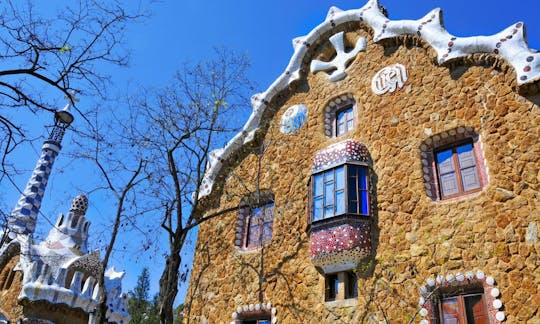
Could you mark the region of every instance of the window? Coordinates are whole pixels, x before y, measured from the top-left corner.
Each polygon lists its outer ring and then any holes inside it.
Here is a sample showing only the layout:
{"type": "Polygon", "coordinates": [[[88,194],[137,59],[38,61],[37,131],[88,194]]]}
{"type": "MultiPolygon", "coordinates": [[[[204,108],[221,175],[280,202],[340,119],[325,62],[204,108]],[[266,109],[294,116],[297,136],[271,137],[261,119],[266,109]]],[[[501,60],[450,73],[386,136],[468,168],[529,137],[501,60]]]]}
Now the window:
{"type": "Polygon", "coordinates": [[[272,235],[273,213],[274,203],[270,202],[259,207],[252,208],[251,211],[246,220],[247,227],[245,238],[245,247],[250,248],[256,248],[268,243],[270,240],[272,235]]]}
{"type": "Polygon", "coordinates": [[[340,215],[348,214],[369,215],[369,194],[368,167],[361,165],[345,164],[334,168],[317,173],[312,176],[312,188],[313,198],[312,219],[314,222],[340,215]]]}
{"type": "Polygon", "coordinates": [[[258,248],[268,244],[272,237],[273,223],[274,196],[268,192],[263,192],[259,195],[255,195],[245,198],[241,204],[242,206],[239,210],[237,231],[235,245],[240,248],[249,250],[258,248]]]}
{"type": "Polygon", "coordinates": [[[358,283],[356,275],[353,271],[344,271],[337,273],[329,274],[325,275],[325,301],[332,301],[345,299],[358,298],[358,283]]]}
{"type": "Polygon", "coordinates": [[[481,191],[488,184],[488,178],[487,169],[481,146],[480,136],[472,127],[466,126],[461,126],[456,128],[434,135],[424,140],[420,146],[423,177],[425,180],[426,195],[435,201],[458,197],[481,191]]]}
{"type": "Polygon", "coordinates": [[[467,142],[437,150],[435,153],[436,163],[440,190],[440,194],[443,199],[457,196],[466,193],[477,191],[480,189],[480,182],[477,165],[473,151],[473,146],[472,142],[467,142]]]}
{"type": "Polygon", "coordinates": [[[336,112],[336,136],[340,136],[353,130],[354,126],[354,114],[353,105],[349,104],[336,112]]]}
{"type": "Polygon", "coordinates": [[[355,128],[357,112],[357,107],[353,94],[347,93],[349,94],[343,94],[332,99],[325,108],[325,133],[328,138],[341,136],[350,132],[355,128]]]}
{"type": "Polygon", "coordinates": [[[465,292],[458,295],[446,294],[442,294],[437,309],[439,313],[436,319],[442,324],[472,324],[489,324],[489,319],[482,289],[465,292]]]}

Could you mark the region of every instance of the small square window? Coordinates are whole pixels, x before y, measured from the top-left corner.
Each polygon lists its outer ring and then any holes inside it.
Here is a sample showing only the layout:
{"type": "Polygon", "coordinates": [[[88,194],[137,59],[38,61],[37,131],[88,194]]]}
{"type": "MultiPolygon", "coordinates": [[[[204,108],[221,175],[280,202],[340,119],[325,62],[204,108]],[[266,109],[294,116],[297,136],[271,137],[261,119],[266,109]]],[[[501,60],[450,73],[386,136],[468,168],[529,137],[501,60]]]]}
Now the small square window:
{"type": "Polygon", "coordinates": [[[358,282],[357,277],[354,271],[344,271],[337,273],[329,274],[325,275],[325,301],[331,301],[347,299],[356,298],[358,297],[358,282]]]}

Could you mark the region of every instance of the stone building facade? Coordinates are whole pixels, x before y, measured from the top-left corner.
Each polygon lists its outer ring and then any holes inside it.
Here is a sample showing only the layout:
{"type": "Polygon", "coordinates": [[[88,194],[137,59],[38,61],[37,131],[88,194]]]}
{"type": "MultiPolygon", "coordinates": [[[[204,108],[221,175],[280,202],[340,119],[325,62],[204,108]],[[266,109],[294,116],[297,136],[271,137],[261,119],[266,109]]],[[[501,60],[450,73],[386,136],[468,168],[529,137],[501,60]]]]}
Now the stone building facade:
{"type": "Polygon", "coordinates": [[[65,131],[73,120],[68,104],[64,109],[55,113],[55,124],[48,139],[43,145],[41,155],[24,191],[7,221],[7,226],[0,230],[0,323],[69,324],[93,323],[92,314],[96,308],[99,292],[105,290],[107,295],[108,309],[106,316],[108,322],[120,324],[129,322],[130,318],[126,308],[127,294],[123,293],[121,283],[124,272],[116,272],[113,267],[105,272],[105,287],[100,287],[97,280],[102,265],[98,251],[89,252],[87,247],[89,223],[85,217],[89,201],[85,195],[79,195],[74,199],[68,213],[60,215],[44,241],[35,243],[34,234],[43,197],[54,162],[61,148],[61,142],[65,131]]]}
{"type": "Polygon", "coordinates": [[[238,205],[238,210],[210,220],[200,226],[184,315],[188,323],[435,323],[456,321],[482,323],[540,323],[540,244],[538,240],[540,168],[540,53],[527,47],[523,23],[516,23],[496,35],[462,38],[451,35],[442,25],[442,14],[437,8],[419,20],[391,21],[377,0],[371,0],[361,9],[342,11],[332,6],[325,21],[304,37],[293,40],[295,52],[285,72],[263,93],[253,96],[253,112],[245,126],[224,148],[212,153],[201,193],[208,215],[238,205]]]}

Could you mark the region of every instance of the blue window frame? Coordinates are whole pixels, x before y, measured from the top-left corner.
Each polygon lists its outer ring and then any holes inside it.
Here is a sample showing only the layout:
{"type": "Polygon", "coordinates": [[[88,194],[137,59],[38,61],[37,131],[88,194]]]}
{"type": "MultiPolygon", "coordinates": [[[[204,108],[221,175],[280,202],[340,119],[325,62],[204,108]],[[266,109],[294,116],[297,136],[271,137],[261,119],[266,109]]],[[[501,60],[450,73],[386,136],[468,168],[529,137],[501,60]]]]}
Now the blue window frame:
{"type": "Polygon", "coordinates": [[[346,214],[369,215],[369,184],[368,177],[369,173],[368,166],[345,164],[343,165],[314,174],[312,178],[312,220],[316,221],[346,214]]]}

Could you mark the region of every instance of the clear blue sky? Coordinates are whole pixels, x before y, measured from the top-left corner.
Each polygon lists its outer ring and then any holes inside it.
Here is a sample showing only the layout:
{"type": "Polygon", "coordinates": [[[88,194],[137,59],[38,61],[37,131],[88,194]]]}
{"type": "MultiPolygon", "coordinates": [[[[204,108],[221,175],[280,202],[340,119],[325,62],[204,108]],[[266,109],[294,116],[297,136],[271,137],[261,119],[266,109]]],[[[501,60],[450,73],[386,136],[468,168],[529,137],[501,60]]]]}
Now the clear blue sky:
{"type": "MultiPolygon", "coordinates": [[[[306,34],[323,21],[331,5],[344,9],[355,9],[363,6],[365,1],[278,0],[268,1],[246,0],[161,0],[147,7],[152,13],[150,18],[141,24],[132,26],[128,29],[127,46],[133,52],[130,67],[111,70],[114,81],[110,92],[120,94],[125,93],[126,89],[135,85],[158,87],[166,85],[181,62],[196,61],[210,57],[214,46],[224,46],[246,54],[251,58],[252,66],[250,76],[258,85],[255,92],[262,92],[282,73],[292,55],[292,39],[306,34]]],[[[445,27],[452,34],[459,36],[492,35],[518,21],[525,22],[530,48],[540,49],[540,5],[538,0],[501,1],[429,0],[387,0],[380,3],[388,9],[390,19],[419,19],[436,7],[442,8],[445,27]]],[[[42,211],[53,223],[58,212],[67,212],[70,201],[78,192],[74,192],[74,187],[84,187],[81,167],[60,155],[43,202],[42,211]]],[[[157,283],[162,270],[162,256],[159,251],[135,256],[127,248],[129,253],[117,254],[111,262],[116,268],[129,271],[124,280],[124,291],[132,289],[143,266],[150,266],[153,292],[157,292],[157,283]]],[[[93,201],[87,215],[93,223],[90,235],[95,238],[104,230],[106,216],[113,213],[112,207],[93,201]]],[[[33,168],[39,152],[38,147],[19,151],[21,164],[29,170],[33,168]]],[[[6,205],[15,206],[18,195],[14,189],[3,188],[6,205]]],[[[42,127],[49,120],[37,120],[35,124],[38,132],[45,132],[42,127]]],[[[29,173],[19,177],[19,186],[23,188],[31,173],[29,173]]],[[[47,233],[50,227],[45,221],[40,231],[47,233]]],[[[78,106],[83,107],[91,98],[83,98],[78,106]]],[[[180,293],[179,302],[184,298],[186,283],[180,293]]],[[[60,9],[62,1],[55,2],[60,9]]],[[[131,7],[136,1],[129,1],[131,7]]],[[[124,245],[129,239],[122,240],[124,245]]]]}

